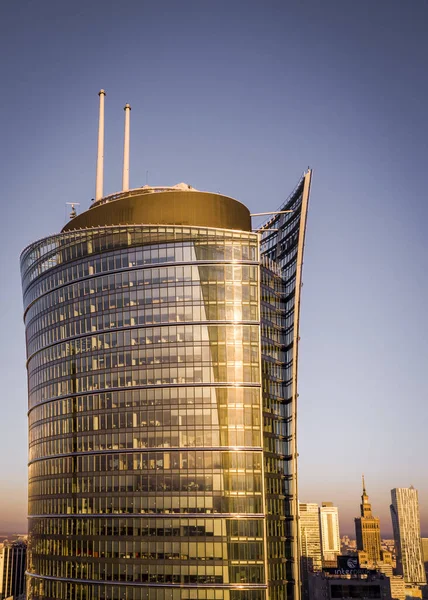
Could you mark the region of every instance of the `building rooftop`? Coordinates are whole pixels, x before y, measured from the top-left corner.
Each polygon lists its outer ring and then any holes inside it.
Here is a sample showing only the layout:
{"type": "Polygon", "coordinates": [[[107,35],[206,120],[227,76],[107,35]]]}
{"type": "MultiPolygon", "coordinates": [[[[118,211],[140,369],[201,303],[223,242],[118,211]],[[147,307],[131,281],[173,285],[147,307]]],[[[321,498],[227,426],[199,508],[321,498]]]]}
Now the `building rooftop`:
{"type": "Polygon", "coordinates": [[[141,187],[119,192],[112,193],[97,200],[92,203],[91,207],[98,206],[119,199],[124,196],[129,196],[155,193],[172,191],[175,192],[179,191],[188,192],[196,192],[200,191],[193,187],[189,184],[182,182],[172,186],[152,186],[146,185],[141,187]]]}

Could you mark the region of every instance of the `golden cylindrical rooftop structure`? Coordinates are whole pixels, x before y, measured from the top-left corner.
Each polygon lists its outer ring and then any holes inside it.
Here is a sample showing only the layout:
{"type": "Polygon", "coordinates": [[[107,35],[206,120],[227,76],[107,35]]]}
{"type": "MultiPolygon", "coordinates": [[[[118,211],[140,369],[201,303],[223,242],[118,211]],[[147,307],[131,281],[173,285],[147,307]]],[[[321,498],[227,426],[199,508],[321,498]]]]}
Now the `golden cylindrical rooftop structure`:
{"type": "Polygon", "coordinates": [[[235,199],[219,194],[198,191],[184,184],[169,188],[145,187],[109,196],[97,201],[86,211],[77,216],[67,223],[62,231],[108,226],[123,225],[183,225],[247,231],[251,231],[251,219],[249,210],[242,204],[235,199]]]}

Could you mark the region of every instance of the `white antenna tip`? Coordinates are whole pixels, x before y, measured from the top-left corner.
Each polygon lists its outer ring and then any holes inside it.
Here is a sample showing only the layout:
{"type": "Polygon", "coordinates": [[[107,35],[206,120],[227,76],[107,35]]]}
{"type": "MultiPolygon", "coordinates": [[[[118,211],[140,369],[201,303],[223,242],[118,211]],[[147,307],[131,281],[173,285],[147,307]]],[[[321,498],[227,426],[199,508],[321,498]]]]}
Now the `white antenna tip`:
{"type": "Polygon", "coordinates": [[[131,108],[130,104],[127,103],[124,108],[124,110],[128,110],[127,109],[131,110],[131,108]]]}
{"type": "Polygon", "coordinates": [[[106,93],[104,89],[101,89],[98,94],[99,96],[104,95],[105,97],[106,93]]]}

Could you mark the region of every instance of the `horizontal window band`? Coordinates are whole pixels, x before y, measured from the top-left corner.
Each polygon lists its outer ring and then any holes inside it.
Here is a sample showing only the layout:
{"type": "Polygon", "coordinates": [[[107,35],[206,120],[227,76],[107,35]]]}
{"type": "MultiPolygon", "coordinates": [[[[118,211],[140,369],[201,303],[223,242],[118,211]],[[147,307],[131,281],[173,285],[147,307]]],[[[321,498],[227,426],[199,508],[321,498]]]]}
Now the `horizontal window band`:
{"type": "Polygon", "coordinates": [[[45,580],[96,585],[109,585],[133,587],[183,589],[196,589],[200,588],[205,589],[245,590],[263,590],[267,589],[267,584],[245,584],[241,583],[233,584],[221,584],[209,583],[205,584],[201,583],[193,584],[167,584],[135,582],[112,581],[108,581],[85,579],[78,579],[57,577],[41,575],[26,571],[26,576],[45,580]]]}
{"type": "MultiPolygon", "coordinates": [[[[25,309],[23,317],[25,322],[25,317],[30,307],[40,299],[50,293],[76,283],[84,282],[89,279],[94,279],[112,274],[123,273],[149,269],[150,268],[155,268],[179,266],[210,266],[217,265],[238,266],[242,265],[259,267],[261,262],[246,260],[237,261],[229,260],[204,260],[200,261],[196,260],[194,261],[182,261],[150,263],[140,266],[124,267],[117,269],[109,270],[98,273],[91,274],[57,286],[43,293],[32,301],[25,309]]],[[[26,289],[24,293],[24,299],[35,283],[43,277],[45,273],[49,272],[49,277],[51,277],[53,272],[57,272],[60,267],[72,266],[75,261],[69,261],[47,270],[32,281],[26,289]]],[[[104,254],[112,250],[96,254],[87,254],[88,258],[98,256],[102,259],[104,254]]],[[[144,246],[133,246],[133,250],[144,246]]],[[[117,254],[123,249],[118,249],[117,254]]],[[[82,261],[82,264],[87,261],[82,261]]]]}
{"type": "Polygon", "coordinates": [[[213,451],[220,452],[263,452],[263,448],[260,446],[247,447],[239,446],[235,447],[229,446],[215,447],[166,447],[135,448],[99,450],[62,454],[58,454],[36,458],[28,462],[28,466],[37,462],[45,460],[50,460],[58,458],[64,458],[91,455],[104,455],[128,453],[128,454],[144,452],[157,452],[161,453],[170,452],[188,452],[192,451],[203,452],[213,451]]]}
{"type": "Polygon", "coordinates": [[[132,391],[140,389],[179,388],[183,388],[188,387],[193,388],[197,387],[214,388],[218,387],[222,389],[235,388],[261,388],[261,383],[239,382],[224,382],[212,383],[196,382],[198,383],[156,384],[133,386],[126,386],[107,388],[103,388],[95,390],[89,390],[50,398],[31,407],[27,412],[27,417],[36,408],[55,401],[61,400],[65,400],[69,398],[75,398],[91,394],[110,393],[125,391],[132,391]]]}
{"type": "MultiPolygon", "coordinates": [[[[122,225],[108,225],[86,228],[82,231],[62,232],[58,234],[48,236],[30,244],[23,249],[20,256],[21,272],[26,275],[34,265],[44,263],[52,254],[56,254],[61,250],[71,247],[78,243],[100,238],[102,234],[114,234],[119,235],[123,233],[140,234],[142,233],[172,234],[188,235],[188,238],[175,240],[170,238],[147,244],[137,244],[121,246],[115,249],[108,249],[103,252],[119,251],[127,249],[134,249],[151,245],[157,245],[179,243],[192,243],[203,240],[229,240],[233,242],[239,241],[252,242],[257,249],[258,242],[257,234],[253,232],[238,231],[231,229],[226,229],[215,227],[205,227],[189,225],[170,225],[140,224],[122,225]],[[43,254],[24,271],[22,270],[31,252],[38,251],[42,248],[54,243],[66,242],[72,241],[65,246],[56,246],[53,252],[43,254]],[[196,236],[191,235],[195,231],[202,232],[196,236]],[[165,231],[171,228],[175,231],[165,231]],[[218,231],[222,235],[217,235],[218,231]],[[88,234],[97,234],[96,236],[88,234]]],[[[75,262],[82,257],[77,257],[68,262],[75,262]]],[[[99,252],[92,255],[104,254],[99,252]]]]}
{"type": "Polygon", "coordinates": [[[220,320],[206,321],[194,321],[172,322],[155,324],[139,325],[125,326],[99,330],[64,338],[58,341],[43,347],[36,351],[27,359],[26,363],[27,369],[29,362],[35,355],[52,347],[64,343],[69,343],[75,340],[100,335],[119,332],[129,331],[140,329],[154,328],[190,326],[197,325],[207,326],[214,325],[240,325],[261,326],[261,321],[252,321],[220,320]]]}
{"type": "Polygon", "coordinates": [[[49,519],[58,518],[77,519],[106,518],[110,519],[115,518],[148,518],[153,519],[157,518],[168,519],[183,519],[187,518],[198,519],[223,519],[223,518],[240,520],[241,519],[264,519],[267,517],[262,513],[158,513],[100,513],[87,513],[65,514],[50,514],[28,515],[28,519],[49,519]]]}

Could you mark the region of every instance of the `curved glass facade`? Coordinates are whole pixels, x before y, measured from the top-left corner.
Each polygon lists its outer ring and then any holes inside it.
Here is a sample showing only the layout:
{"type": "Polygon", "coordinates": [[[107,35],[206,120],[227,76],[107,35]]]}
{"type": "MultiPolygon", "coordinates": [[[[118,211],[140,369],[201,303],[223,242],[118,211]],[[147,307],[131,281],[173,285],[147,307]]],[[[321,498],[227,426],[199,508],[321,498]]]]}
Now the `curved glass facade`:
{"type": "Polygon", "coordinates": [[[29,510],[31,518],[29,565],[31,598],[243,598],[264,599],[266,589],[260,367],[259,263],[257,235],[251,233],[179,227],[127,227],[63,233],[29,247],[22,258],[29,383],[29,510]]]}
{"type": "Polygon", "coordinates": [[[260,256],[260,236],[253,232],[183,226],[132,225],[67,231],[32,244],[21,256],[27,348],[29,399],[29,501],[28,598],[42,600],[250,600],[283,599],[298,589],[293,555],[295,479],[293,475],[293,356],[296,262],[283,265],[265,251],[260,256]]]}

